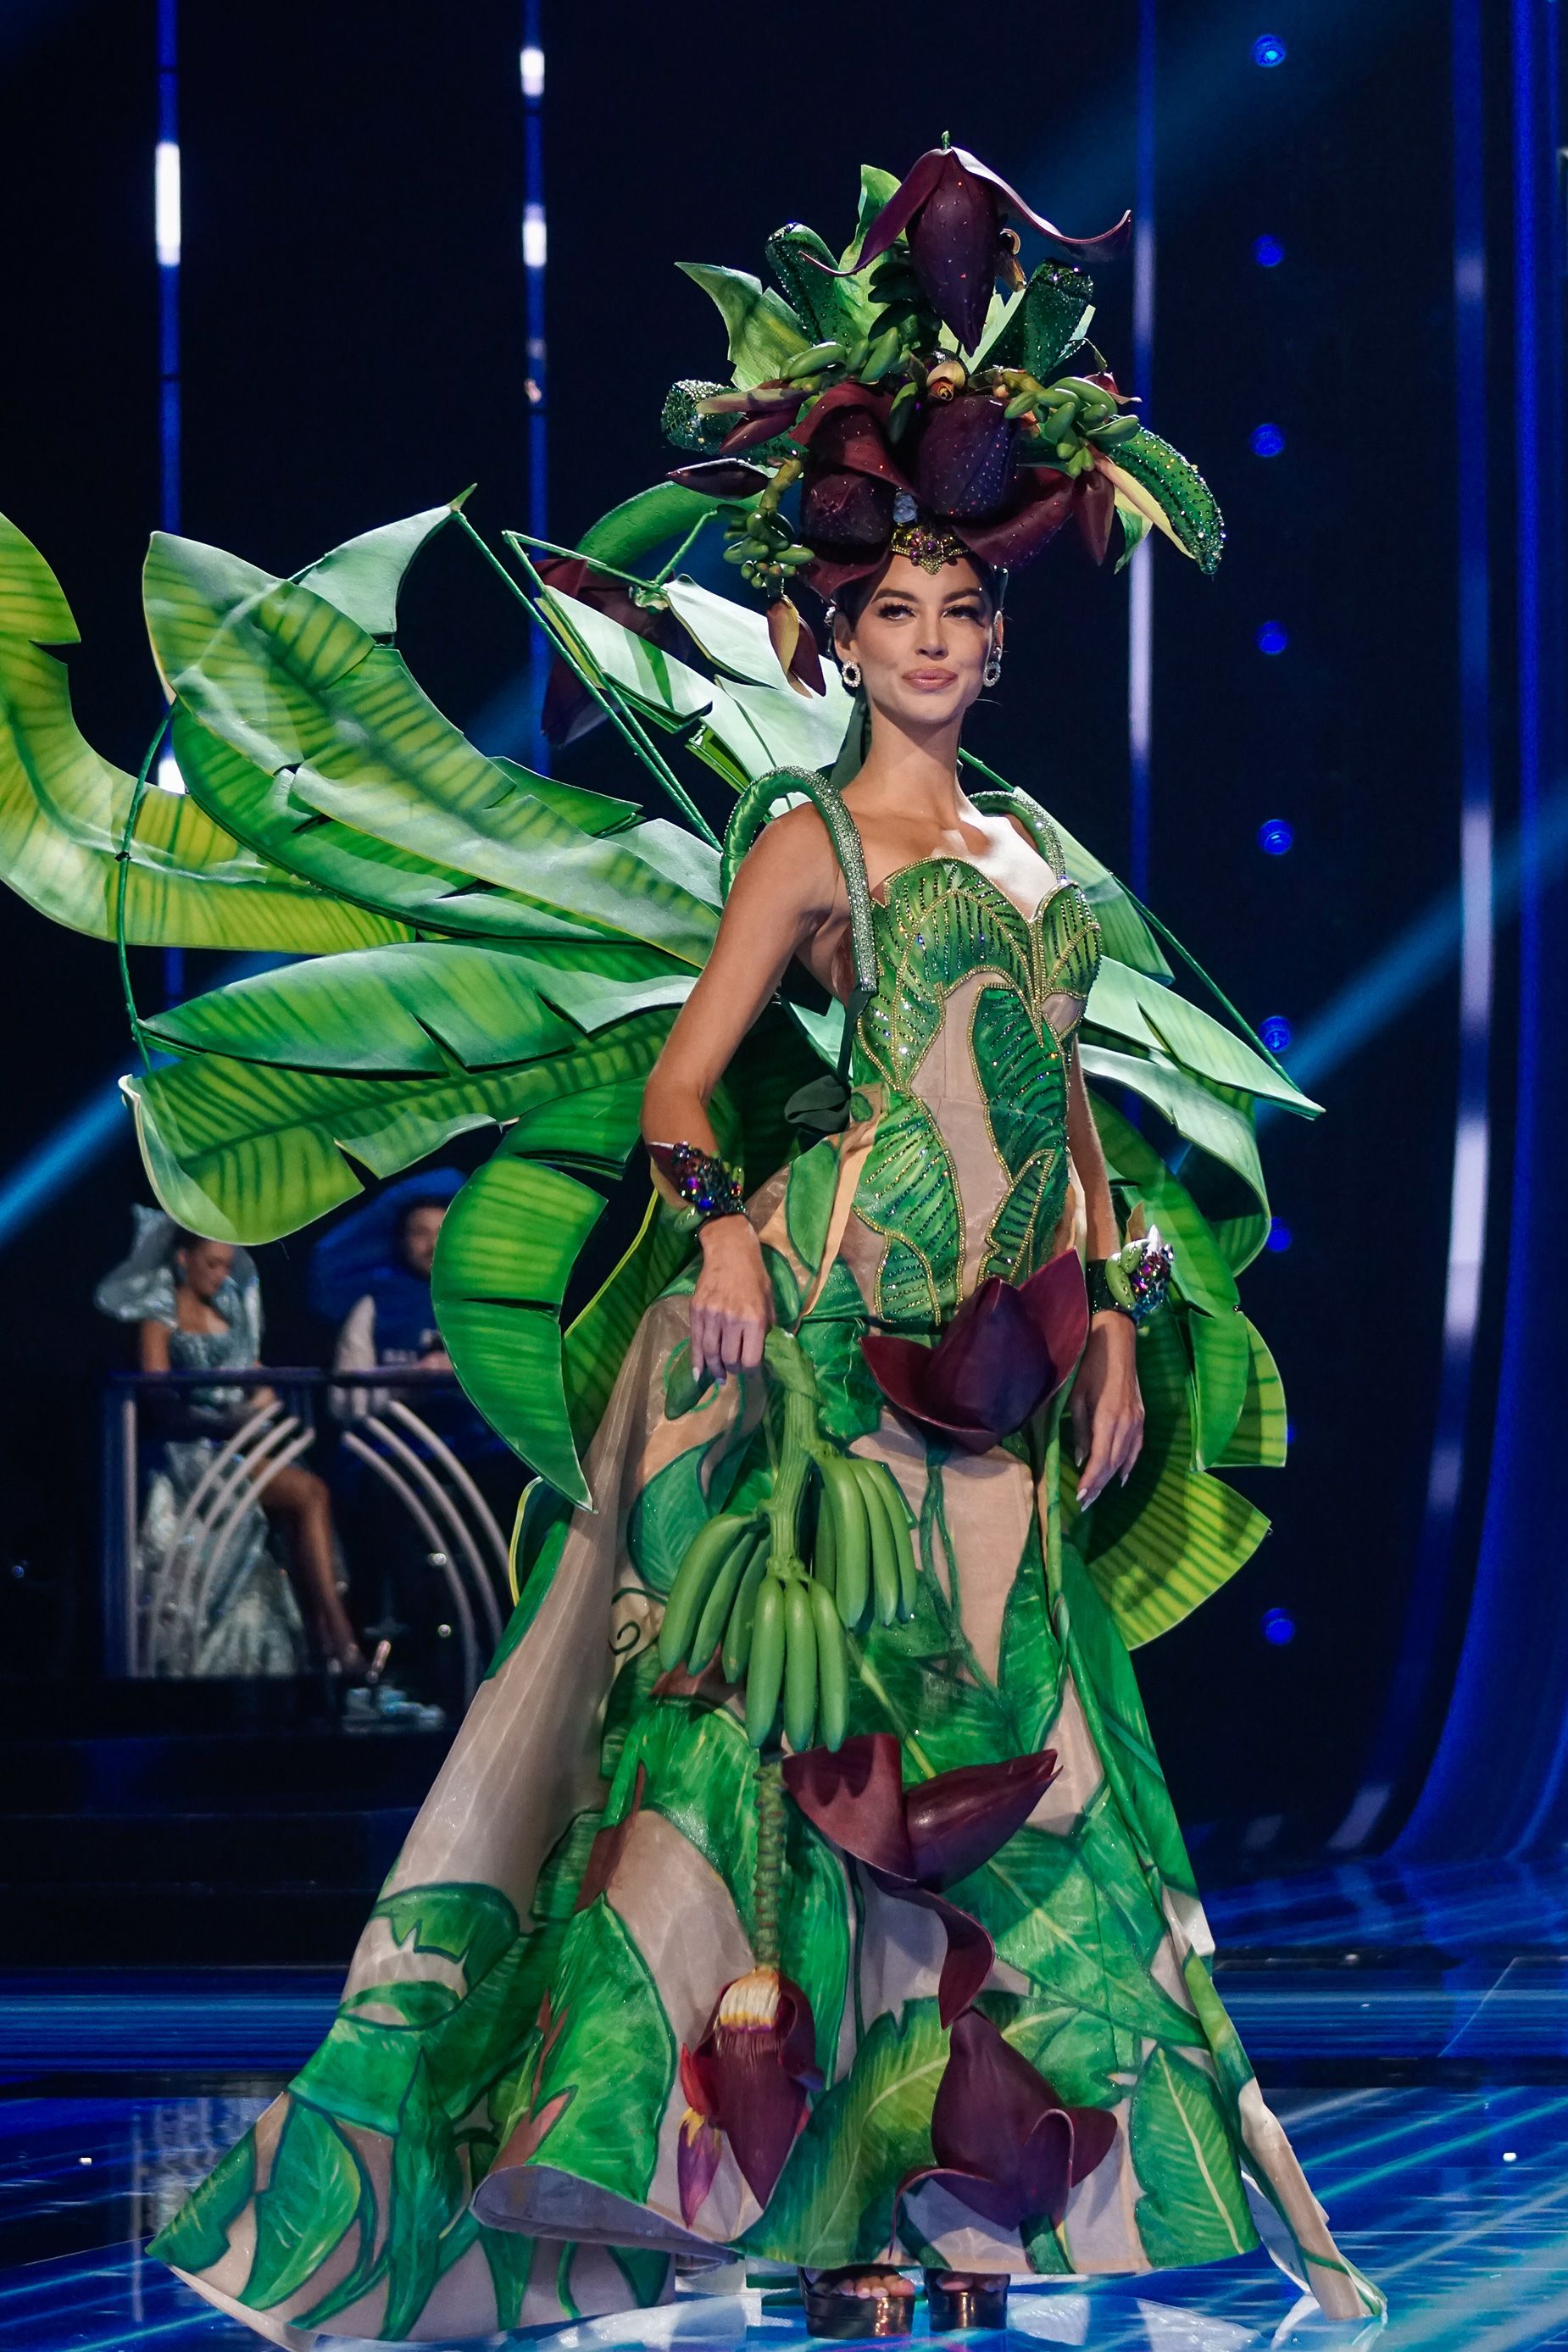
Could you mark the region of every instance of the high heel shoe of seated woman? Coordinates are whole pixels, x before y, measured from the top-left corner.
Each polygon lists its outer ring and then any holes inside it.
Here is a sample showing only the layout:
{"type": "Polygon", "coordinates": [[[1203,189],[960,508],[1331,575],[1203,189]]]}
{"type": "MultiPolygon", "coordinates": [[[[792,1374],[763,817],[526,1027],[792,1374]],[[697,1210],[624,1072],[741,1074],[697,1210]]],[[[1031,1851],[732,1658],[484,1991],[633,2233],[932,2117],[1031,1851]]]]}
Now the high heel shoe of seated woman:
{"type": "Polygon", "coordinates": [[[879,2337],[908,2337],[912,2332],[915,2295],[912,2284],[898,2269],[878,2264],[860,2264],[799,2273],[808,2336],[846,2342],[879,2337]]]}

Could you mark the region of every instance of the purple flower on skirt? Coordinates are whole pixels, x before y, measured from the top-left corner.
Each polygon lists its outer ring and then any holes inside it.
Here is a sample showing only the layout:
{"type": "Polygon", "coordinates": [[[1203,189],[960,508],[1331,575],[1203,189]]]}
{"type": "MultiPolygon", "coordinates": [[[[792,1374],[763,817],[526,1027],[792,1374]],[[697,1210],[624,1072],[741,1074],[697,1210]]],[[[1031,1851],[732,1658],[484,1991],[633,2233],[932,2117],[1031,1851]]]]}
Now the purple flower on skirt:
{"type": "Polygon", "coordinates": [[[911,2172],[900,2182],[895,2205],[920,2185],[934,2182],[972,2210],[1004,2229],[1061,2225],[1070,2189],[1102,2163],[1116,2140],[1116,2117],[1102,2109],[1068,2106],[1052,2085],[981,2012],[970,2009],[952,2027],[950,2059],[936,2095],[930,2129],[935,2163],[911,2172]]]}
{"type": "Polygon", "coordinates": [[[837,1752],[819,1748],[784,1759],[784,1780],[799,1809],[822,1834],[865,1866],[879,1886],[936,1913],[947,1929],[948,1948],[940,1981],[938,2009],[946,2024],[977,1995],[994,1963],[994,1947],[982,1925],[941,1894],[992,1858],[1023,1825],[1058,1770],[1056,1753],[1048,1748],[991,1764],[957,1768],[903,1790],[899,1741],[889,1733],[849,1738],[837,1752]]]}
{"type": "Polygon", "coordinates": [[[862,1355],[883,1393],[899,1412],[927,1436],[979,1454],[1023,1426],[1070,1375],[1088,1337],[1089,1309],[1082,1267],[1075,1251],[1064,1251],[1020,1286],[991,1276],[965,1299],[932,1347],[888,1333],[869,1333],[861,1339],[862,1355]]]}
{"type": "Polygon", "coordinates": [[[678,2142],[678,2178],[683,2217],[689,2228],[708,2194],[720,2161],[722,2137],[728,2138],[742,2176],[759,2202],[765,2206],[806,2116],[808,2092],[823,2086],[816,2063],[814,2019],[806,1994],[774,1967],[757,1967],[730,1984],[720,1996],[708,2031],[695,2051],[680,2051],[680,2079],[688,2102],[678,2142]]]}

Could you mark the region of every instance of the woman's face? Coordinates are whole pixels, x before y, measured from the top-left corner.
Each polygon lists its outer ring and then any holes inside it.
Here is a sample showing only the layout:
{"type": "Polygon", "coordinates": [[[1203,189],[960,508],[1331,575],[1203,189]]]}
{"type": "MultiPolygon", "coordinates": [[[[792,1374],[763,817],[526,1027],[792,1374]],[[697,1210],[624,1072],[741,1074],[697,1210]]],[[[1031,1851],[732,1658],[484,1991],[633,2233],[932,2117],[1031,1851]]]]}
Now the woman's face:
{"type": "Polygon", "coordinates": [[[906,725],[922,730],[945,726],[963,714],[982,691],[984,665],[1001,638],[1001,625],[974,567],[968,561],[944,563],[935,574],[897,554],[853,625],[842,616],[835,626],[839,656],[858,662],[870,705],[906,725]]]}
{"type": "Polygon", "coordinates": [[[205,1239],[193,1242],[175,1254],[176,1270],[182,1282],[200,1298],[208,1304],[214,1299],[230,1275],[234,1253],[231,1245],[216,1241],[205,1239]]]}

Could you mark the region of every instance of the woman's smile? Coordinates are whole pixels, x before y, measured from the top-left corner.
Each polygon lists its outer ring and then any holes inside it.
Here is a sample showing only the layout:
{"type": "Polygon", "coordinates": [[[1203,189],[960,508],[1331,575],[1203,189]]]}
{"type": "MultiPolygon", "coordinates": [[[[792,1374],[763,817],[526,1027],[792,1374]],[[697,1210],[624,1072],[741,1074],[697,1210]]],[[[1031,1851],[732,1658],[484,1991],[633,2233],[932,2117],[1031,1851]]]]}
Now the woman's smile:
{"type": "Polygon", "coordinates": [[[957,680],[957,673],[952,669],[933,665],[923,665],[904,673],[905,682],[919,690],[934,691],[952,687],[957,680]]]}

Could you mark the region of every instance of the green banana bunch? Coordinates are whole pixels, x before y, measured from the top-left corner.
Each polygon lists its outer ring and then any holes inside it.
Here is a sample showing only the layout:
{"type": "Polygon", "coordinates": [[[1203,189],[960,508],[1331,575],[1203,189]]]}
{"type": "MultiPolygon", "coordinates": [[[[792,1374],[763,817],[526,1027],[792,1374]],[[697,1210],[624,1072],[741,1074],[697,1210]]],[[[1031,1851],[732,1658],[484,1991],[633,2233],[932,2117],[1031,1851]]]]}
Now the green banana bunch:
{"type": "Polygon", "coordinates": [[[831,1593],[820,1577],[808,1573],[799,1559],[791,1559],[780,1573],[771,1562],[763,1577],[757,1601],[746,1679],[746,1729],[752,1745],[763,1747],[771,1738],[782,1700],[784,1730],[793,1750],[799,1753],[818,1743],[837,1750],[847,1730],[849,1658],[847,1637],[831,1593]]]}
{"type": "Polygon", "coordinates": [[[814,1565],[818,1581],[831,1593],[840,1622],[851,1631],[859,1629],[874,1599],[876,1622],[885,1625],[911,1617],[916,1602],[916,1570],[906,1505],[892,1475],[885,1465],[838,1453],[824,1444],[815,1454],[820,1488],[814,1565]]]}
{"type": "Polygon", "coordinates": [[[694,1538],[679,1566],[668,1596],[658,1643],[660,1664],[668,1673],[684,1663],[691,1672],[700,1672],[722,1643],[730,1643],[731,1621],[743,1599],[743,1589],[754,1557],[765,1561],[769,1529],[763,1515],[724,1512],[707,1521],[694,1538]]]}

